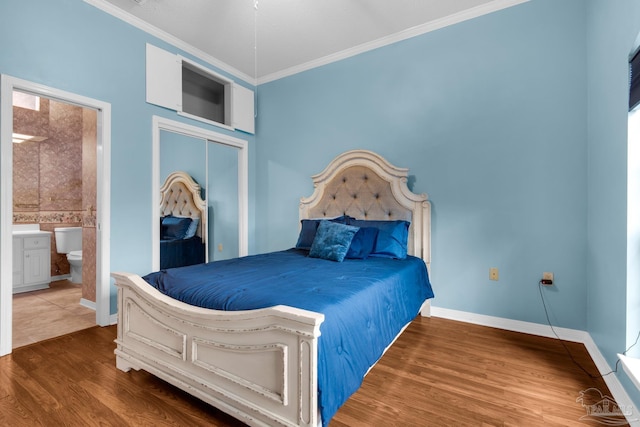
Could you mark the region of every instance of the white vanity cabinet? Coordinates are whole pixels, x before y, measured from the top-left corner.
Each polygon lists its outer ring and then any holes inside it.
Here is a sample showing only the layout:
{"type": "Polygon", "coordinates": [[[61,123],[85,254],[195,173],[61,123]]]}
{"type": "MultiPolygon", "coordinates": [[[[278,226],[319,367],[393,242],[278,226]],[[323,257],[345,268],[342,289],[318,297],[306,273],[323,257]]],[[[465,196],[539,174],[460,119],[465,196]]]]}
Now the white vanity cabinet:
{"type": "Polygon", "coordinates": [[[23,238],[18,236],[13,235],[13,282],[14,290],[17,286],[21,286],[23,281],[23,261],[22,257],[23,253],[23,238]]]}
{"type": "Polygon", "coordinates": [[[26,292],[41,289],[48,288],[51,281],[51,232],[37,230],[13,231],[13,293],[26,292]]]}

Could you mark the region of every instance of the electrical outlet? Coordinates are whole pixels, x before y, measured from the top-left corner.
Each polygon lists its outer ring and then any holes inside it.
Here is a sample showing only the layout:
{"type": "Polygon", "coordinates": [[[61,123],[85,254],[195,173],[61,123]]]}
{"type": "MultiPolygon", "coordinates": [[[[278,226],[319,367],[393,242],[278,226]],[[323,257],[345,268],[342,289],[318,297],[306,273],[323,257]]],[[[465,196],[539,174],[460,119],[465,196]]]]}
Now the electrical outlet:
{"type": "Polygon", "coordinates": [[[498,268],[493,267],[491,268],[490,269],[489,276],[490,280],[497,281],[499,280],[499,275],[498,268]]]}
{"type": "Polygon", "coordinates": [[[540,284],[543,285],[547,286],[551,286],[554,284],[553,279],[553,273],[549,272],[543,272],[542,279],[540,280],[540,284]]]}
{"type": "Polygon", "coordinates": [[[220,243],[218,245],[218,251],[221,252],[223,251],[223,245],[224,244],[220,243]]]}

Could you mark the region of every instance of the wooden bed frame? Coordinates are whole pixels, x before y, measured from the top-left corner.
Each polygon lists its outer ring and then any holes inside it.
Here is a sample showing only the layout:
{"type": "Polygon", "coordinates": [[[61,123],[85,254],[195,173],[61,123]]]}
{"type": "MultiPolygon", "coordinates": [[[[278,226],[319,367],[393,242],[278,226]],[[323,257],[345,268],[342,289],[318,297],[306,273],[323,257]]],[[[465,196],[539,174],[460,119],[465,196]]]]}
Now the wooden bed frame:
{"type": "MultiPolygon", "coordinates": [[[[317,408],[317,348],[323,314],[286,306],[277,306],[263,309],[229,312],[199,308],[171,299],[150,286],[140,276],[130,273],[113,273],[118,289],[118,327],[116,355],[117,368],[123,371],[143,369],[250,425],[261,426],[318,426],[321,420],[317,408]]],[[[300,218],[331,217],[346,214],[362,219],[410,219],[411,223],[408,252],[430,264],[430,205],[425,194],[416,195],[407,188],[407,169],[394,167],[378,155],[369,151],[355,150],[340,155],[321,173],[312,177],[315,189],[311,197],[300,199],[300,218]]],[[[429,316],[429,299],[422,304],[421,315],[429,316]]]]}

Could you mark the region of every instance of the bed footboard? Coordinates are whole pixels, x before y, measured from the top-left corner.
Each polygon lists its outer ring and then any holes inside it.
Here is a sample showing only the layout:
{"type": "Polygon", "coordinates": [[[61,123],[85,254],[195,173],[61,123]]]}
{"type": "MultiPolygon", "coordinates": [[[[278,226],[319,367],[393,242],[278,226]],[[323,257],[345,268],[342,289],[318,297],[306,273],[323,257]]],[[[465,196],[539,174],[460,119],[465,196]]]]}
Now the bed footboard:
{"type": "Polygon", "coordinates": [[[250,425],[261,426],[317,426],[317,341],[325,315],[285,306],[278,306],[265,309],[229,312],[194,307],[169,298],[149,285],[137,275],[128,273],[113,273],[118,289],[118,327],[115,352],[117,368],[126,372],[131,369],[147,371],[250,425]]]}
{"type": "Polygon", "coordinates": [[[420,309],[420,315],[423,317],[431,317],[431,299],[427,299],[422,305],[420,309]]]}

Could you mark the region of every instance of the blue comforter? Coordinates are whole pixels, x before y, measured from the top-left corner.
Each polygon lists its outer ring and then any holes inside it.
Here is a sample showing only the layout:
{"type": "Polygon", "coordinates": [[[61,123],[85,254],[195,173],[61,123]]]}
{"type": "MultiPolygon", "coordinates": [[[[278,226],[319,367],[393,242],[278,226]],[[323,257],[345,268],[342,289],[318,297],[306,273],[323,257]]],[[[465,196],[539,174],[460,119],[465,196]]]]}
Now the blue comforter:
{"type": "Polygon", "coordinates": [[[318,400],[323,423],[326,426],[339,407],[359,388],[366,372],[380,357],[385,349],[405,325],[415,317],[423,301],[433,296],[425,264],[421,259],[410,256],[403,260],[370,257],[365,260],[346,259],[343,263],[307,257],[307,251],[291,249],[283,251],[160,271],[144,276],[146,281],[168,296],[192,305],[219,310],[244,310],[286,305],[323,313],[325,317],[318,342],[318,400]]]}

